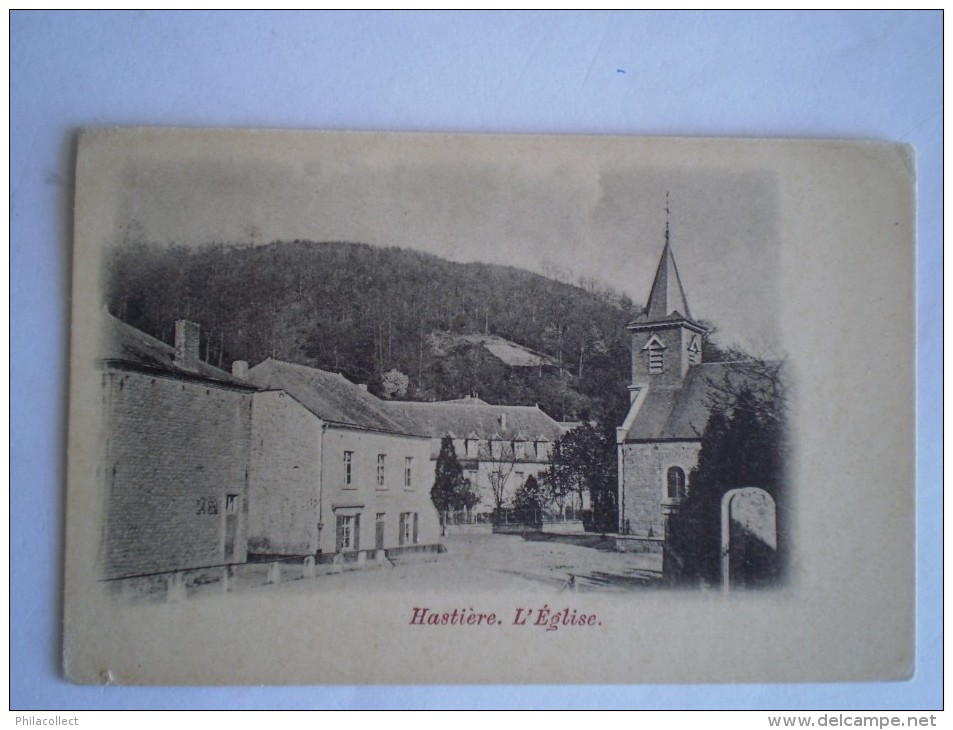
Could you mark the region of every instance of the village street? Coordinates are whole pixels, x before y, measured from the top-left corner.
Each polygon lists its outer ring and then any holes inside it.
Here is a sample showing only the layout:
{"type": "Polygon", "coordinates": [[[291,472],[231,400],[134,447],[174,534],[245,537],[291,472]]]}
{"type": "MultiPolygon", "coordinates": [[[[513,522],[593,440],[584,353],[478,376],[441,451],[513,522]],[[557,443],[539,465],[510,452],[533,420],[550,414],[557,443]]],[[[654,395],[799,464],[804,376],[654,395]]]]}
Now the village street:
{"type": "MultiPolygon", "coordinates": [[[[266,584],[266,565],[246,567],[259,569],[248,572],[231,586],[230,591],[237,594],[260,592],[299,595],[314,591],[352,590],[395,591],[467,590],[492,591],[510,590],[554,592],[562,590],[593,591],[614,591],[643,590],[659,579],[660,557],[645,554],[612,552],[599,536],[582,534],[569,536],[538,534],[528,539],[515,535],[472,534],[443,537],[446,553],[423,553],[408,555],[393,563],[346,569],[339,573],[320,574],[313,578],[301,578],[300,569],[285,575],[279,583],[266,584]]],[[[220,585],[208,585],[196,592],[221,592],[220,585]]]]}

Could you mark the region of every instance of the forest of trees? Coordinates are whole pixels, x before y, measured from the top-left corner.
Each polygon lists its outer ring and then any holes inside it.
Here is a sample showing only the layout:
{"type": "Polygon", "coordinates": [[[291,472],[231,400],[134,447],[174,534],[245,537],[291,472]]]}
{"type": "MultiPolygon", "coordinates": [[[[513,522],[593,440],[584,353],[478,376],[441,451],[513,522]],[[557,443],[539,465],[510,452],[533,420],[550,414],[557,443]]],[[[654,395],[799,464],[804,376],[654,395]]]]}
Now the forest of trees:
{"type": "Polygon", "coordinates": [[[531,405],[535,403],[559,420],[614,420],[627,402],[626,387],[629,377],[629,350],[625,324],[639,311],[632,301],[587,279],[570,284],[515,268],[478,263],[456,263],[413,250],[344,243],[287,242],[259,246],[218,244],[196,247],[151,243],[132,238],[111,251],[106,262],[105,299],[110,313],[165,342],[172,342],[174,322],[185,317],[202,325],[202,357],[211,364],[227,369],[236,358],[255,364],[268,356],[339,372],[382,396],[423,400],[456,398],[473,393],[490,402],[531,405]],[[551,356],[560,364],[556,369],[510,368],[481,347],[465,342],[438,356],[430,345],[433,332],[464,334],[491,333],[551,356]]]}
{"type": "MultiPolygon", "coordinates": [[[[175,320],[188,318],[202,326],[202,359],[223,369],[239,358],[254,364],[270,357],[338,372],[385,398],[440,400],[475,394],[488,402],[539,406],[558,420],[584,422],[557,442],[552,466],[535,483],[523,488],[515,506],[534,509],[566,495],[588,491],[592,505],[590,529],[606,530],[614,527],[616,468],[614,430],[627,411],[630,355],[626,325],[640,310],[632,301],[585,278],[571,284],[565,271],[553,279],[516,268],[478,263],[459,264],[417,251],[350,243],[278,242],[267,245],[212,244],[198,247],[151,243],[131,238],[109,252],[105,265],[105,301],[110,313],[165,342],[172,342],[175,320]],[[483,347],[460,339],[449,347],[439,334],[494,334],[554,358],[558,367],[510,368],[483,347]]],[[[715,391],[714,415],[705,432],[698,468],[691,475],[692,492],[679,519],[672,521],[672,546],[684,562],[684,579],[714,581],[718,500],[727,488],[750,481],[752,469],[782,506],[783,394],[777,373],[769,370],[756,392],[715,391]]],[[[459,465],[436,482],[432,498],[442,515],[469,505],[475,497],[455,475],[459,465]]],[[[747,360],[743,353],[723,352],[706,339],[705,360],[747,360]]]]}

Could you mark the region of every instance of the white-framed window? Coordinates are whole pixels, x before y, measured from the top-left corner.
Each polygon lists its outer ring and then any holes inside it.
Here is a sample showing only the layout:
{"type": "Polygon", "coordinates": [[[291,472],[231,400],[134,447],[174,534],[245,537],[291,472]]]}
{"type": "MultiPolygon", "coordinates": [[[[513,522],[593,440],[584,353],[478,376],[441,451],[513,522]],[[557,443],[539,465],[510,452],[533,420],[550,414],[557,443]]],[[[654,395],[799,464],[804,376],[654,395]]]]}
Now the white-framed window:
{"type": "Polygon", "coordinates": [[[414,512],[406,512],[400,514],[399,531],[399,546],[417,544],[418,540],[418,513],[414,512]]]}
{"type": "Polygon", "coordinates": [[[413,457],[405,457],[404,462],[404,488],[411,488],[413,483],[412,479],[413,473],[413,457]]]}
{"type": "Polygon", "coordinates": [[[344,478],[344,485],[347,486],[352,484],[353,480],[353,451],[344,451],[343,454],[344,478]]]}
{"type": "Polygon", "coordinates": [[[378,488],[385,488],[385,470],[386,454],[377,454],[377,484],[378,488]]]}
{"type": "Polygon", "coordinates": [[[687,489],[685,472],[681,467],[673,466],[667,470],[666,477],[666,497],[670,500],[683,500],[687,495],[687,489]]]}
{"type": "Polygon", "coordinates": [[[515,441],[514,444],[514,459],[525,459],[525,442],[521,441],[515,441]]]}
{"type": "Polygon", "coordinates": [[[230,493],[225,495],[225,514],[237,514],[239,510],[239,495],[237,494],[230,493]]]}
{"type": "Polygon", "coordinates": [[[352,551],[360,550],[360,514],[340,514],[336,516],[336,552],[352,551]]]}

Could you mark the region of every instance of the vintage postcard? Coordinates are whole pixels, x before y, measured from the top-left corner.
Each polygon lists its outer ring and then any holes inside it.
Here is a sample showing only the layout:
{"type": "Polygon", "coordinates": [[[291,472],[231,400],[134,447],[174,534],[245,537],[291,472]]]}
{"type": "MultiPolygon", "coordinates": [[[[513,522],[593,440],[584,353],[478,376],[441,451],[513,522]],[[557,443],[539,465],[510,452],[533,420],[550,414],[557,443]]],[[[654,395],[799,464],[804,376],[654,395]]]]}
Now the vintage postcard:
{"type": "Polygon", "coordinates": [[[406,134],[132,128],[86,130],[77,154],[64,614],[64,672],[75,682],[135,684],[574,683],[761,682],[899,680],[911,676],[914,658],[914,355],[915,162],[912,148],[881,142],[406,134]]]}

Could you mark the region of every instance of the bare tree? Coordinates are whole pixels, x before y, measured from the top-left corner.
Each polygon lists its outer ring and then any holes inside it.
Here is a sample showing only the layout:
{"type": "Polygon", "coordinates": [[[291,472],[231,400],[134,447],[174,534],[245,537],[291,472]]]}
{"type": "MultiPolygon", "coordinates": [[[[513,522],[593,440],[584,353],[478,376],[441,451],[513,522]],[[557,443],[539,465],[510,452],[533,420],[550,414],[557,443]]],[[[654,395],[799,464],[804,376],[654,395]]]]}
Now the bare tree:
{"type": "Polygon", "coordinates": [[[746,402],[751,404],[755,416],[763,422],[779,424],[785,421],[787,406],[784,360],[771,360],[752,357],[738,350],[728,350],[728,357],[718,376],[707,376],[706,381],[709,386],[709,392],[707,406],[711,412],[729,413],[736,407],[741,391],[745,392],[751,397],[746,402]]]}
{"type": "Polygon", "coordinates": [[[492,492],[497,515],[503,509],[506,499],[505,491],[507,482],[515,466],[515,455],[512,443],[506,442],[501,439],[490,439],[487,443],[486,461],[488,465],[486,474],[492,492]]]}

